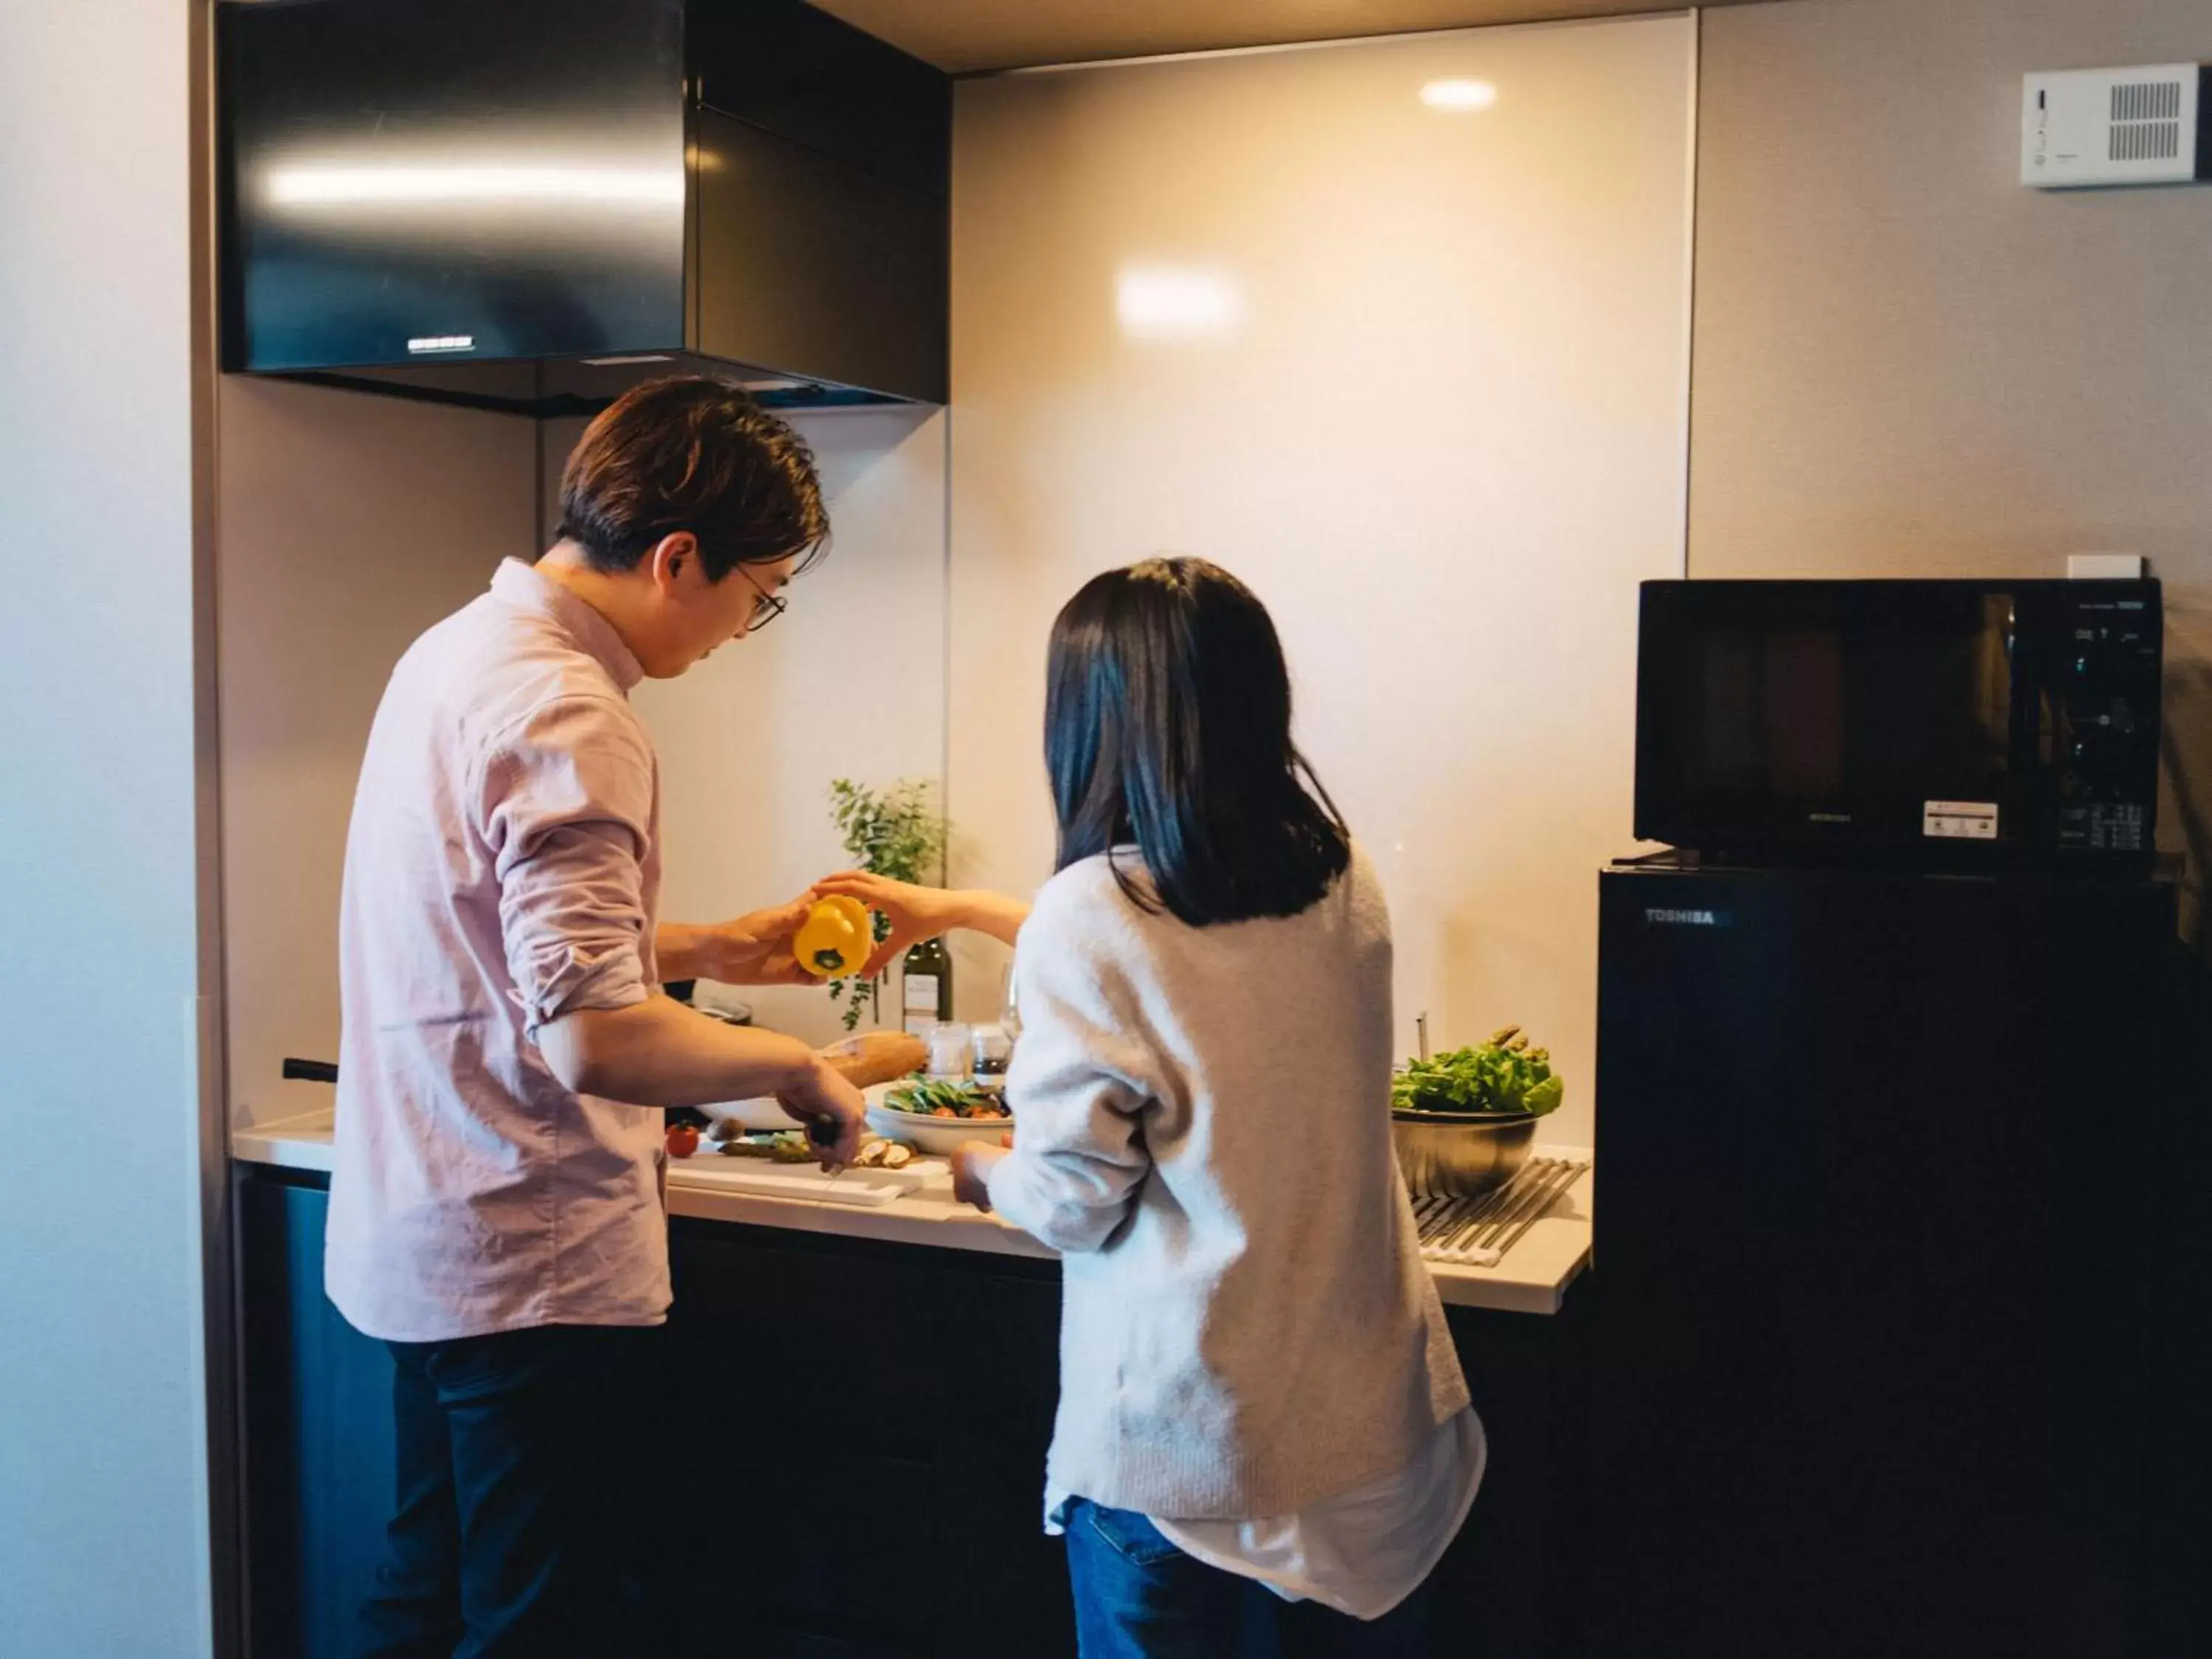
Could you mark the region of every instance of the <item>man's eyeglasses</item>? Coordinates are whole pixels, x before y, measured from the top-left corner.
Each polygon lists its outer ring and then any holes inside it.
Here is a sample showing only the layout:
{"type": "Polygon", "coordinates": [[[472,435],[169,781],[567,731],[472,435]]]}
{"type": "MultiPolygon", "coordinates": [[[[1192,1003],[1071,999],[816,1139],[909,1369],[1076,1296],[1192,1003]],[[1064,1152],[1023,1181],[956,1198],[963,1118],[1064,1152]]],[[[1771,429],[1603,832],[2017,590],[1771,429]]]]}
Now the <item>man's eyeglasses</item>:
{"type": "Polygon", "coordinates": [[[783,613],[787,607],[787,600],[763,588],[744,564],[738,564],[738,568],[757,595],[756,605],[747,623],[745,631],[749,635],[758,631],[783,613]]]}

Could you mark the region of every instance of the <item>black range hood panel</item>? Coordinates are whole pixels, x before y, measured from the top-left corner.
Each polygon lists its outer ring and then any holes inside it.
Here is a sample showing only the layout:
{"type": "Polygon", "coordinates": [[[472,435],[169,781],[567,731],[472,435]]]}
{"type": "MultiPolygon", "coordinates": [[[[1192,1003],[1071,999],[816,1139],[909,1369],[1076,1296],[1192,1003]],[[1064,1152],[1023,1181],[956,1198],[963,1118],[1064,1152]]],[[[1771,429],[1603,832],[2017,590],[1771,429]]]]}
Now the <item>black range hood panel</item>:
{"type": "Polygon", "coordinates": [[[945,401],[951,86],[941,73],[795,0],[232,0],[220,12],[225,366],[545,416],[597,407],[637,379],[702,368],[747,382],[775,403],[945,401]]]}

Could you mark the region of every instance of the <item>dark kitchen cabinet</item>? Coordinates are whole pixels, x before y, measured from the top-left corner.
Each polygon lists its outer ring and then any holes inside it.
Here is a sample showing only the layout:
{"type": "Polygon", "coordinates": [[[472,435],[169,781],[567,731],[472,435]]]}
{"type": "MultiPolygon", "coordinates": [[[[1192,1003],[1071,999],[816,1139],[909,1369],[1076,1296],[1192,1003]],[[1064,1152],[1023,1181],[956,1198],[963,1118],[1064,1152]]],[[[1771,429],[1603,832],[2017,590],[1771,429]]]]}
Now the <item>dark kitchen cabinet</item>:
{"type": "Polygon", "coordinates": [[[1052,1263],[913,1249],[678,1218],[671,1224],[676,1306],[670,1325],[672,1377],[701,1431],[671,1468],[672,1537],[714,1540],[730,1570],[699,1571],[709,1557],[697,1556],[659,1599],[677,1621],[667,1651],[702,1656],[728,1651],[732,1632],[776,1632],[840,1644],[823,1651],[872,1655],[1053,1654],[1068,1646],[1066,1577],[1059,1548],[1040,1531],[1040,1482],[1056,1377],[1057,1273],[1052,1263]]]}
{"type": "Polygon", "coordinates": [[[392,1364],[384,1348],[349,1326],[323,1295],[323,1248],[328,1197],[321,1177],[238,1164],[234,1173],[240,1267],[246,1591],[249,1652],[257,1659],[335,1659],[351,1651],[355,1611],[372,1587],[394,1487],[395,1452],[391,1415],[392,1364]]]}
{"type": "Polygon", "coordinates": [[[540,416],[591,412],[644,377],[686,371],[735,378],[785,405],[946,400],[951,83],[943,72],[800,0],[343,0],[279,5],[236,3],[216,9],[223,367],[540,416]]]}
{"type": "Polygon", "coordinates": [[[2203,1074],[2179,1098],[2176,1038],[2203,1018],[2179,1003],[2173,891],[2151,879],[1644,868],[1602,877],[1598,1092],[1606,1182],[1595,1226],[1593,1457],[1604,1483],[1592,1531],[1595,1653],[1847,1659],[2001,1654],[2021,1659],[2110,1659],[2206,1650],[2178,1587],[2202,1579],[2203,1534],[2202,1302],[2203,1074]]]}
{"type": "MultiPolygon", "coordinates": [[[[672,1314],[652,1443],[665,1449],[666,1479],[647,1647],[659,1659],[787,1655],[811,1659],[1073,1659],[1073,1620],[1061,1547],[1041,1532],[1042,1474],[1057,1390],[1058,1269],[1056,1264],[677,1218],[672,1223],[672,1314]]],[[[344,1652],[355,1607],[372,1583],[392,1484],[389,1359],[338,1316],[322,1295],[323,1177],[238,1166],[246,1373],[249,1592],[253,1659],[319,1659],[344,1652]]],[[[1484,1495],[1438,1577],[1439,1655],[1534,1659],[1571,1653],[1581,1514],[1582,1331],[1573,1300],[1553,1318],[1455,1309],[1451,1320],[1492,1444],[1484,1495]]]]}

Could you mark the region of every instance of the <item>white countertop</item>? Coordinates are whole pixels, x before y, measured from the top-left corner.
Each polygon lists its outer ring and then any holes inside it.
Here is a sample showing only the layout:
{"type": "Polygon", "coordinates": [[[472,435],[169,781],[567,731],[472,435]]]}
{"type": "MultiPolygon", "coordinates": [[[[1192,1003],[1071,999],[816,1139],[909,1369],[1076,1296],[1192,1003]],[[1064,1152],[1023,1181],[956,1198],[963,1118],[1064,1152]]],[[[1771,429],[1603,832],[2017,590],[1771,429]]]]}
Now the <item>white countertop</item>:
{"type": "MultiPolygon", "coordinates": [[[[673,1215],[926,1246],[1050,1260],[1054,1252],[1000,1219],[954,1202],[944,1181],[875,1208],[728,1192],[691,1175],[684,1160],[670,1161],[667,1206],[673,1215]]],[[[1496,1267],[1486,1268],[1430,1263],[1442,1299],[1449,1304],[1536,1314],[1556,1313],[1567,1289],[1589,1261],[1593,1175],[1585,1176],[1534,1224],[1496,1267]]],[[[327,1173],[332,1166],[332,1115],[327,1111],[233,1133],[232,1156],[243,1161],[327,1173]]],[[[1541,1147],[1539,1154],[1588,1158],[1585,1149],[1541,1147]]],[[[723,1160],[702,1153],[701,1164],[723,1160]]]]}

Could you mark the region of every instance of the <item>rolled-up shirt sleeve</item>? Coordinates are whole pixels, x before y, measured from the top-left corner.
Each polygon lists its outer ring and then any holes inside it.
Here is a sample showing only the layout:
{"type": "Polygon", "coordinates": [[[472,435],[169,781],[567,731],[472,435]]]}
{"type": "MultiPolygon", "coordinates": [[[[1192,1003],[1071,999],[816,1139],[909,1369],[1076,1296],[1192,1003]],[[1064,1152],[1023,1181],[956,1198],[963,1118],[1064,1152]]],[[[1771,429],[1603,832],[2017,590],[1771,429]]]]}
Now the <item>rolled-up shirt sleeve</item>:
{"type": "Polygon", "coordinates": [[[1006,1086],[1016,1119],[1015,1146],[993,1167],[987,1182],[993,1210],[1038,1240],[1062,1252],[1090,1252],[1107,1246],[1127,1218],[1152,1165],[1143,1137],[1143,1112],[1151,1096],[1141,1045],[1134,1041],[1112,965],[1042,903],[1020,936],[1018,976],[1021,1035],[1006,1086]]]}
{"type": "Polygon", "coordinates": [[[626,709],[604,697],[578,696],[548,702],[489,744],[481,771],[482,823],[499,884],[501,939],[513,988],[530,1033],[574,1011],[617,1009],[645,1001],[651,993],[644,946],[647,927],[643,868],[652,821],[656,775],[651,750],[626,709]]]}

